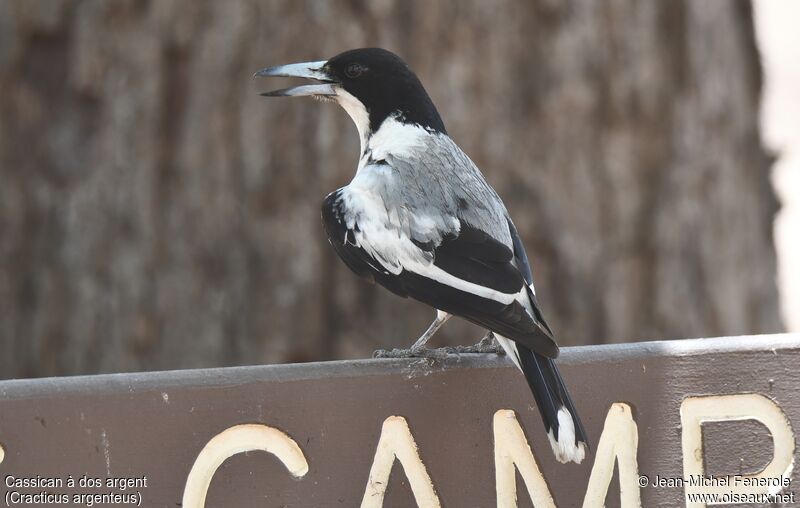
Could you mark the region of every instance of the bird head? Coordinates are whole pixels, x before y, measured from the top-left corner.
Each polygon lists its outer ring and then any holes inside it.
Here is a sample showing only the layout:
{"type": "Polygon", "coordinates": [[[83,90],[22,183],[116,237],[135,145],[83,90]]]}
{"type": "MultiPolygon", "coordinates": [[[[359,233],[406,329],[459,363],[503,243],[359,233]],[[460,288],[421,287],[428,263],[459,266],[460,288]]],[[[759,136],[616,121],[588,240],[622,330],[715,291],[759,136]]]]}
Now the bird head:
{"type": "Polygon", "coordinates": [[[265,68],[256,72],[255,77],[295,77],[308,79],[317,82],[267,92],[260,94],[268,97],[289,96],[311,96],[322,100],[335,101],[345,109],[356,124],[363,140],[379,129],[384,120],[391,117],[404,123],[415,124],[431,131],[445,133],[445,127],[431,100],[418,78],[401,58],[389,51],[377,48],[364,48],[344,52],[328,60],[291,64],[265,68]]]}

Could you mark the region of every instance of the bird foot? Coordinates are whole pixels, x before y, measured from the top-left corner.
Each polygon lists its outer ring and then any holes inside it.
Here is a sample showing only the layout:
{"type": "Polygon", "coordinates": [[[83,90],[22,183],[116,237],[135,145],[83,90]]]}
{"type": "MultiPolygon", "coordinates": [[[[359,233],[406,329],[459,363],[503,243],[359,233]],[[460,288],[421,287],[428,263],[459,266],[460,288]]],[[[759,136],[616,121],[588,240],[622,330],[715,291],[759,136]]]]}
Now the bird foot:
{"type": "Polygon", "coordinates": [[[471,346],[457,346],[444,348],[448,353],[457,355],[464,354],[490,354],[505,355],[505,351],[499,345],[497,346],[490,344],[488,345],[476,344],[471,346]]]}
{"type": "Polygon", "coordinates": [[[390,349],[392,350],[380,349],[373,352],[373,358],[421,358],[444,359],[449,355],[494,353],[503,356],[505,352],[499,344],[493,334],[489,332],[476,344],[469,346],[452,346],[435,349],[424,348],[390,349]]]}
{"type": "Polygon", "coordinates": [[[500,355],[504,355],[505,351],[496,339],[492,332],[488,332],[478,343],[470,346],[458,346],[447,348],[452,354],[477,354],[494,353],[500,355]]]}
{"type": "Polygon", "coordinates": [[[447,357],[449,353],[448,348],[428,349],[430,348],[413,348],[401,349],[395,348],[390,350],[384,349],[379,349],[373,352],[373,358],[420,358],[443,359],[447,357]]]}

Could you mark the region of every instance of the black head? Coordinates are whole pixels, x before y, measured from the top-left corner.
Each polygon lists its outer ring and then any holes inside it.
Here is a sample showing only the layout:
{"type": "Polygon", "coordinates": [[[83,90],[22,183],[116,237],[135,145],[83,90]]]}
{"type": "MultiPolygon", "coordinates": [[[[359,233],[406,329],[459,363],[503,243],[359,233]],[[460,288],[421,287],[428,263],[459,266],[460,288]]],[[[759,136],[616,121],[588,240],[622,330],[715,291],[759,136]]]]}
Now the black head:
{"type": "Polygon", "coordinates": [[[396,115],[405,122],[417,124],[435,131],[445,132],[445,127],[434,105],[417,76],[400,57],[389,51],[378,48],[364,48],[344,52],[330,59],[323,69],[349,93],[359,100],[366,108],[369,114],[371,127],[374,132],[389,115],[396,115]]]}
{"type": "Polygon", "coordinates": [[[273,67],[257,72],[257,76],[293,76],[314,79],[324,84],[308,85],[270,92],[263,95],[290,95],[339,96],[339,102],[347,93],[362,103],[368,114],[370,131],[375,132],[387,117],[394,116],[406,123],[417,124],[430,130],[446,133],[444,125],[434,105],[418,78],[402,59],[391,52],[380,48],[365,48],[346,51],[326,61],[273,67]]]}

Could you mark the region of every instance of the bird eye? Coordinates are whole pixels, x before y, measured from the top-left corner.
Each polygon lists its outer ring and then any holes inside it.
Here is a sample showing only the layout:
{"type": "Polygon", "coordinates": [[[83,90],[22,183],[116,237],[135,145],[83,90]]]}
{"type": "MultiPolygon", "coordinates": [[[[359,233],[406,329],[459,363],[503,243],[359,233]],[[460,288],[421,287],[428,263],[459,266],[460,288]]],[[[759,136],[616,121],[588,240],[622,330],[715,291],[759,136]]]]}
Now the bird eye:
{"type": "Polygon", "coordinates": [[[361,65],[357,63],[352,63],[347,65],[344,72],[347,77],[352,79],[361,76],[366,69],[361,65]]]}

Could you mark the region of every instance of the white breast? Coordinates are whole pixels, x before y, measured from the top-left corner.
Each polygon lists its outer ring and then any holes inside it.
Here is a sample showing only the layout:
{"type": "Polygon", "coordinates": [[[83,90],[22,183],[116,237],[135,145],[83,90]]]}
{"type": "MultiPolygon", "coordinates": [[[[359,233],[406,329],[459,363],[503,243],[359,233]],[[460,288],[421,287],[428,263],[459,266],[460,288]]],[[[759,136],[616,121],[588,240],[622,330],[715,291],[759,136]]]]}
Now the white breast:
{"type": "Polygon", "coordinates": [[[376,160],[383,159],[390,154],[401,156],[407,155],[422,147],[425,139],[432,135],[427,131],[418,125],[406,124],[399,121],[392,117],[389,117],[382,123],[380,127],[369,139],[367,143],[367,150],[372,153],[372,158],[376,160]]]}

